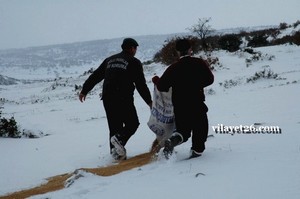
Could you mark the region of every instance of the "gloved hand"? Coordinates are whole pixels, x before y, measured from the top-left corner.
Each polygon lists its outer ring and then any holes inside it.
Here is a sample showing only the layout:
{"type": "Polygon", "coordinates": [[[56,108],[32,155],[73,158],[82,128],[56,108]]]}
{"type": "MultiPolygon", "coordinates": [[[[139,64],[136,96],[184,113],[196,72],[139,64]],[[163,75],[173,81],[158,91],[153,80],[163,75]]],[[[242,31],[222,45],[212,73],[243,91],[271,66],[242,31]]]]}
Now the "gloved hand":
{"type": "Polygon", "coordinates": [[[152,79],[152,81],[156,86],[160,78],[158,76],[154,76],[152,79]]]}
{"type": "Polygon", "coordinates": [[[82,102],[84,102],[86,98],[86,95],[85,95],[81,93],[79,95],[79,100],[82,102]]]}

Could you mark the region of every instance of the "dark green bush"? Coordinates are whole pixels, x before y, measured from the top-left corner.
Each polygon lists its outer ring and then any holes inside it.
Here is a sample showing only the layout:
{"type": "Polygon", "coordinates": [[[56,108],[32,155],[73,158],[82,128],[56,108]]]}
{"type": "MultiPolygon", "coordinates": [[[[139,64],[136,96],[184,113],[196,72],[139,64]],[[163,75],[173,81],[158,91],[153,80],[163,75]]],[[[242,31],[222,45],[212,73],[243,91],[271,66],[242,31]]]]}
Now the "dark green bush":
{"type": "MultiPolygon", "coordinates": [[[[50,134],[46,134],[46,135],[42,132],[35,133],[31,131],[23,129],[22,131],[20,130],[14,117],[12,117],[9,119],[7,119],[1,116],[2,113],[0,109],[0,137],[9,138],[19,138],[23,137],[30,138],[38,138],[43,136],[47,136],[50,134]]],[[[1,106],[0,108],[2,108],[1,106]]]]}
{"type": "Polygon", "coordinates": [[[281,38],[277,39],[276,39],[273,41],[272,42],[273,45],[279,45],[288,43],[289,44],[293,44],[300,45],[300,31],[298,31],[293,34],[295,35],[287,35],[281,38]]]}
{"type": "Polygon", "coordinates": [[[264,70],[257,72],[251,77],[249,78],[247,78],[247,83],[251,82],[253,83],[258,80],[261,79],[280,79],[277,73],[274,73],[272,70],[268,69],[264,69],[264,70]]]}
{"type": "Polygon", "coordinates": [[[300,24],[300,20],[297,20],[293,25],[294,29],[295,28],[300,24]]]}
{"type": "Polygon", "coordinates": [[[220,38],[218,42],[219,45],[221,49],[226,50],[228,50],[230,52],[234,52],[240,49],[240,45],[242,44],[242,40],[241,39],[238,35],[232,34],[227,34],[229,35],[225,35],[221,37],[220,38]]]}
{"type": "Polygon", "coordinates": [[[297,45],[299,46],[300,44],[300,31],[298,31],[293,35],[292,40],[292,42],[297,45]]]}
{"type": "Polygon", "coordinates": [[[254,35],[250,40],[249,38],[248,47],[259,47],[266,46],[270,43],[267,40],[268,36],[269,35],[267,35],[263,33],[261,34],[254,35]]]}
{"type": "Polygon", "coordinates": [[[6,137],[19,138],[21,133],[18,128],[17,123],[14,118],[15,117],[12,117],[9,119],[4,118],[1,116],[2,112],[0,110],[0,137],[6,137]]]}
{"type": "MultiPolygon", "coordinates": [[[[281,23],[277,28],[269,28],[261,30],[251,31],[250,32],[242,31],[238,34],[229,34],[221,36],[219,35],[206,35],[205,39],[206,45],[205,49],[203,48],[202,44],[201,39],[191,36],[184,37],[191,39],[192,46],[194,53],[198,53],[200,51],[205,51],[206,53],[218,49],[223,49],[227,50],[231,52],[238,50],[240,45],[242,44],[242,38],[249,42],[248,43],[247,46],[251,48],[283,44],[293,44],[300,45],[300,31],[295,32],[292,36],[288,35],[278,39],[277,38],[280,33],[280,30],[290,27],[297,27],[300,23],[299,19],[297,22],[292,25],[289,25],[285,23],[281,23]],[[269,43],[268,38],[272,39],[269,43]]],[[[175,45],[177,40],[183,37],[174,37],[174,38],[167,40],[160,51],[156,53],[153,59],[154,62],[160,62],[166,65],[172,64],[174,62],[178,59],[178,55],[175,49],[175,45]]],[[[254,54],[253,52],[249,52],[250,54],[254,54]]],[[[252,59],[256,59],[255,55],[252,59]]]]}
{"type": "Polygon", "coordinates": [[[287,29],[288,28],[288,24],[286,23],[280,23],[279,28],[281,30],[287,29]]]}

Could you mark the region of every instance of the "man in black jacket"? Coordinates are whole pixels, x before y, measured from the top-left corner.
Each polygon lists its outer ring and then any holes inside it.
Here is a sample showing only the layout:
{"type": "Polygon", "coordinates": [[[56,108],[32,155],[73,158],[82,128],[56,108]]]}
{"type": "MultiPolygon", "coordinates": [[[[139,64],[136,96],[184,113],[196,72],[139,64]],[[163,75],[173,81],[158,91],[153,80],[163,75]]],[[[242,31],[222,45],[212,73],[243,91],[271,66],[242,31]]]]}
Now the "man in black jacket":
{"type": "Polygon", "coordinates": [[[176,129],[170,138],[165,141],[165,146],[163,152],[167,159],[171,155],[175,146],[187,141],[191,136],[192,132],[192,145],[190,158],[199,157],[205,149],[205,144],[208,133],[208,124],[207,113],[208,109],[204,102],[205,98],[203,88],[213,83],[214,77],[209,67],[207,62],[199,58],[191,57],[192,48],[188,39],[181,39],[176,42],[176,49],[179,53],[180,59],[176,62],[168,67],[161,77],[156,76],[151,80],[156,84],[159,91],[168,91],[171,86],[172,88],[172,101],[174,109],[175,121],[176,129]]]}
{"type": "Polygon", "coordinates": [[[98,83],[104,79],[102,91],[102,98],[107,117],[110,134],[110,151],[114,159],[119,160],[126,159],[126,150],[124,146],[130,138],[136,131],[139,125],[139,122],[134,102],[133,96],[135,87],[143,99],[149,106],[151,108],[152,104],[151,95],[145,79],[141,62],[136,58],[134,57],[136,53],[138,44],[133,38],[125,38],[121,46],[122,48],[122,52],[111,56],[105,59],[102,63],[89,77],[85,82],[79,97],[79,99],[82,103],[86,98],[87,93],[98,83]]]}

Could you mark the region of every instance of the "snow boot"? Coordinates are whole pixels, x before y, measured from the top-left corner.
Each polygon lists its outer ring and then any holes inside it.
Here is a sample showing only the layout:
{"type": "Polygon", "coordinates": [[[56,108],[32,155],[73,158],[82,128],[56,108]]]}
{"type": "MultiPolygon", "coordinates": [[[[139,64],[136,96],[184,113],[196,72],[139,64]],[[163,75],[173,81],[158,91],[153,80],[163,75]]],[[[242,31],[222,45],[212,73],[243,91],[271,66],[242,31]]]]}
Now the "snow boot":
{"type": "Polygon", "coordinates": [[[112,148],[111,151],[111,156],[112,156],[114,160],[120,161],[121,160],[126,160],[127,159],[126,155],[121,156],[116,152],[116,148],[112,148]]]}
{"type": "Polygon", "coordinates": [[[182,143],[183,142],[183,138],[181,134],[176,132],[170,137],[170,138],[165,141],[164,150],[163,148],[163,153],[166,159],[170,159],[169,158],[172,154],[175,146],[176,146],[182,143]]]}
{"type": "Polygon", "coordinates": [[[117,160],[126,159],[126,150],[122,143],[121,139],[120,141],[120,136],[118,135],[114,135],[113,137],[112,135],[110,142],[111,140],[111,144],[115,147],[112,150],[112,156],[117,160]]]}
{"type": "Polygon", "coordinates": [[[190,159],[202,156],[202,153],[201,152],[197,152],[197,151],[191,149],[189,159],[190,159]]]}

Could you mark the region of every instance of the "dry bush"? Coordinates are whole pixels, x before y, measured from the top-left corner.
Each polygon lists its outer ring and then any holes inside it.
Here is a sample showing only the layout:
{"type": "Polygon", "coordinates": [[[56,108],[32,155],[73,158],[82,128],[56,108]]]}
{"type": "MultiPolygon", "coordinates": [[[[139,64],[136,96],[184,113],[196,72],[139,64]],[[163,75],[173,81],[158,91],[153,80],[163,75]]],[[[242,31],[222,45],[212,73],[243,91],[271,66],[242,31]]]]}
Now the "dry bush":
{"type": "Polygon", "coordinates": [[[196,53],[201,49],[200,40],[196,37],[192,36],[182,37],[175,36],[177,37],[171,38],[171,39],[166,41],[161,50],[155,54],[154,59],[155,62],[160,62],[166,65],[169,65],[173,63],[179,59],[178,54],[175,47],[178,40],[181,39],[186,38],[184,39],[189,39],[191,43],[193,52],[196,53]]]}

